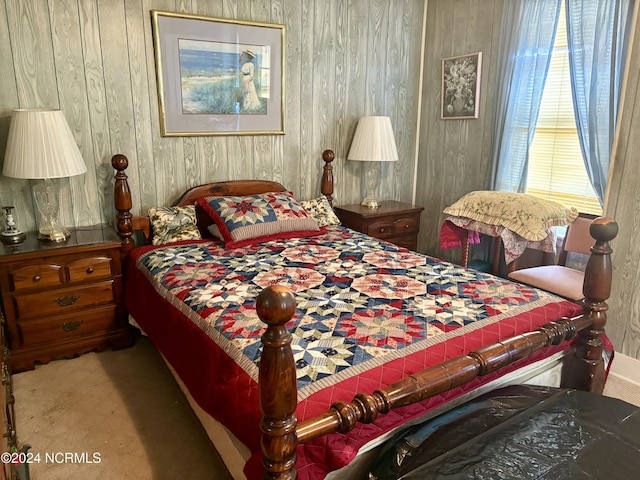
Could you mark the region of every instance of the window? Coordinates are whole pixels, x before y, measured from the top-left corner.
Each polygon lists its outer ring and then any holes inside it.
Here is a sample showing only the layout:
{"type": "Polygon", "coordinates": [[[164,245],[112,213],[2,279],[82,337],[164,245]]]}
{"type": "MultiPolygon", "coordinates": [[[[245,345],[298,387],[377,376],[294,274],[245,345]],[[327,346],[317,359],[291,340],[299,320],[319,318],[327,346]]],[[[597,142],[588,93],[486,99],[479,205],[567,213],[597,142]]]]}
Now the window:
{"type": "Polygon", "coordinates": [[[563,0],[549,70],[544,90],[537,124],[529,154],[526,193],[543,198],[556,201],[568,207],[574,207],[584,213],[602,214],[602,209],[588,178],[581,151],[574,116],[570,80],[566,27],[565,3],[563,0]]]}

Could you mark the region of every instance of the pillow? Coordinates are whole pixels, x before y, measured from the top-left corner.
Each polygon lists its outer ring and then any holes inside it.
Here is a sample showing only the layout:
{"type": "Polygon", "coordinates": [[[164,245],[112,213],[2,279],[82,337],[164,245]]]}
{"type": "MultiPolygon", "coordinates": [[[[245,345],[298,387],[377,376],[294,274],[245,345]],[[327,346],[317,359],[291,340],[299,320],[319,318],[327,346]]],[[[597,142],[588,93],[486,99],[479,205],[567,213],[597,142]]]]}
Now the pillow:
{"type": "Polygon", "coordinates": [[[340,225],[340,221],[334,212],[327,198],[324,195],[314,199],[301,202],[302,207],[306,210],[310,217],[314,219],[320,227],[331,225],[340,225]]]}
{"type": "Polygon", "coordinates": [[[152,245],[159,245],[182,240],[197,240],[202,238],[196,224],[196,212],[194,204],[189,206],[167,207],[157,207],[151,208],[148,212],[150,219],[153,234],[152,237],[152,245]]]}
{"type": "Polygon", "coordinates": [[[309,217],[308,213],[290,192],[270,192],[262,194],[243,196],[206,197],[197,200],[198,205],[212,218],[218,228],[227,248],[233,248],[280,238],[288,238],[317,235],[323,233],[314,219],[309,217]]]}
{"type": "Polygon", "coordinates": [[[528,194],[496,191],[474,191],[464,196],[459,200],[444,210],[444,214],[463,217],[493,225],[498,225],[508,229],[531,241],[540,241],[547,237],[547,229],[553,226],[567,225],[573,222],[578,215],[578,211],[574,208],[566,208],[561,204],[553,201],[541,199],[528,194]]]}

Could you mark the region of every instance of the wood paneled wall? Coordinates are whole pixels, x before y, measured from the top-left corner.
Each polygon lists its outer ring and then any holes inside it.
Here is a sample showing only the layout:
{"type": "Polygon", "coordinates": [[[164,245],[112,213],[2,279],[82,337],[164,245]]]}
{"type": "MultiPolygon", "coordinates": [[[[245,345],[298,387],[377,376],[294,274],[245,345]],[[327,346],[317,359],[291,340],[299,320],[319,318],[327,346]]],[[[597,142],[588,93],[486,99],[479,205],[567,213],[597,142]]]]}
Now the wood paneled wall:
{"type": "Polygon", "coordinates": [[[605,206],[606,215],[616,219],[620,228],[617,238],[612,242],[614,275],[612,293],[609,302],[608,322],[606,330],[616,350],[640,360],[640,244],[638,240],[640,232],[640,191],[637,186],[640,176],[640,99],[640,26],[636,18],[631,49],[629,53],[626,81],[622,99],[621,110],[610,173],[605,206]]]}
{"type": "MultiPolygon", "coordinates": [[[[323,149],[335,150],[334,173],[336,181],[335,199],[339,204],[361,200],[361,163],[344,161],[359,117],[366,115],[389,115],[394,127],[401,161],[385,165],[381,197],[410,202],[415,165],[416,137],[424,0],[75,0],[0,0],[0,159],[4,154],[10,114],[14,108],[62,108],[89,169],[85,175],[62,180],[62,218],[66,226],[81,226],[104,222],[113,224],[111,155],[125,153],[131,162],[128,172],[134,199],[134,213],[139,214],[153,206],[170,204],[188,187],[216,180],[255,178],[275,180],[285,184],[302,200],[318,196],[323,149]],[[286,29],[285,62],[285,136],[232,136],[161,138],[160,133],[150,11],[154,9],[198,14],[215,17],[284,24],[286,29]]],[[[0,203],[15,205],[18,225],[24,229],[36,229],[30,189],[31,181],[0,177],[0,203]]]]}
{"type": "Polygon", "coordinates": [[[442,210],[470,191],[486,189],[489,176],[494,115],[493,106],[497,88],[497,82],[494,75],[498,52],[500,20],[502,13],[503,0],[432,0],[428,2],[426,33],[427,45],[425,56],[422,109],[419,139],[419,160],[416,180],[418,185],[416,203],[426,206],[422,216],[419,250],[443,259],[460,262],[459,249],[440,251],[439,246],[439,229],[444,217],[442,210]],[[441,119],[442,58],[482,51],[480,106],[479,119],[447,120],[441,119]]]}

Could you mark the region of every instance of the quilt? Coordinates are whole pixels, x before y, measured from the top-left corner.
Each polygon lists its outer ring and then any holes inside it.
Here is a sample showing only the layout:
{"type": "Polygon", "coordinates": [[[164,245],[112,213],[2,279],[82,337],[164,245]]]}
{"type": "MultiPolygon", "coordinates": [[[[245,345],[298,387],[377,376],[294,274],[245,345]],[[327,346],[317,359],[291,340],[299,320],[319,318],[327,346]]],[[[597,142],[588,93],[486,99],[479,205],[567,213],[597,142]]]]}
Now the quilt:
{"type": "MultiPolygon", "coordinates": [[[[294,337],[292,345],[297,368],[298,398],[297,419],[303,420],[324,412],[336,400],[349,400],[360,391],[371,392],[425,368],[499,340],[532,330],[560,317],[580,314],[580,307],[552,295],[487,274],[428,257],[339,226],[330,226],[324,235],[275,241],[228,250],[220,242],[208,240],[178,242],[160,247],[142,247],[133,251],[128,267],[126,307],[178,373],[200,406],[228,427],[256,456],[246,469],[251,479],[259,468],[259,417],[257,384],[262,332],[266,329],[255,313],[255,299],[262,289],[272,284],[288,285],[297,300],[296,314],[288,326],[294,337]]],[[[464,387],[378,417],[372,425],[360,425],[348,435],[335,434],[316,439],[298,448],[298,474],[300,478],[320,478],[349,462],[366,442],[470,389],[496,378],[493,374],[464,387]]],[[[539,354],[546,355],[567,347],[562,344],[539,354]]]]}

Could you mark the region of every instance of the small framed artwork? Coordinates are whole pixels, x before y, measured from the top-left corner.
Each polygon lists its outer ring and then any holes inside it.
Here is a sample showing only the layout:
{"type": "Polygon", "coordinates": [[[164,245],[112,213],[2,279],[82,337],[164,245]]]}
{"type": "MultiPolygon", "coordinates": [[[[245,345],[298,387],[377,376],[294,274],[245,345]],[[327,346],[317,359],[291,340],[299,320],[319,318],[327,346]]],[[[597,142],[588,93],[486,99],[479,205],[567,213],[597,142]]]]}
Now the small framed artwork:
{"type": "Polygon", "coordinates": [[[249,22],[153,10],[152,18],[161,136],[239,135],[257,135],[284,134],[284,25],[249,22]]]}
{"type": "Polygon", "coordinates": [[[475,53],[442,59],[441,119],[462,119],[479,118],[479,101],[482,52],[475,53]]]}

